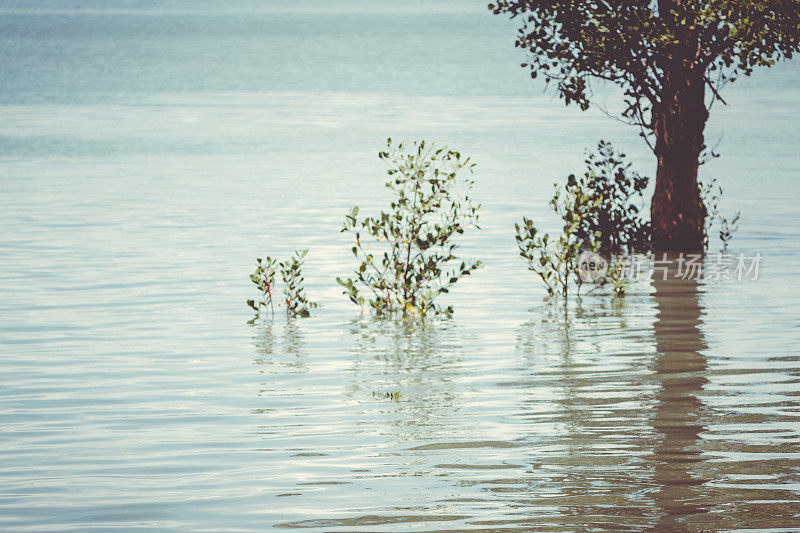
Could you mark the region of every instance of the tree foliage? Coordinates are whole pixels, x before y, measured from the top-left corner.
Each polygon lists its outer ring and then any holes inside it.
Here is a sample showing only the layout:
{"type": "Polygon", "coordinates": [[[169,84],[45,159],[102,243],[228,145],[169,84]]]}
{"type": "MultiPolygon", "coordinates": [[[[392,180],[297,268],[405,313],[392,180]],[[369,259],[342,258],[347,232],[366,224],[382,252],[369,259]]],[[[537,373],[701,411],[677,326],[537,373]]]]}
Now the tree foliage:
{"type": "Polygon", "coordinates": [[[516,45],[530,52],[530,59],[522,66],[530,68],[532,76],[542,75],[548,83],[555,84],[559,95],[568,104],[575,104],[586,110],[590,105],[592,79],[609,81],[623,88],[626,106],[622,116],[643,128],[643,134],[649,134],[654,128],[652,113],[655,106],[667,105],[686,77],[696,73],[711,90],[713,99],[721,98],[719,92],[722,86],[742,74],[750,75],[756,67],[768,67],[783,59],[790,59],[800,48],[800,0],[571,0],[551,1],[529,0],[498,0],[488,6],[496,14],[507,14],[522,21],[516,45]]]}

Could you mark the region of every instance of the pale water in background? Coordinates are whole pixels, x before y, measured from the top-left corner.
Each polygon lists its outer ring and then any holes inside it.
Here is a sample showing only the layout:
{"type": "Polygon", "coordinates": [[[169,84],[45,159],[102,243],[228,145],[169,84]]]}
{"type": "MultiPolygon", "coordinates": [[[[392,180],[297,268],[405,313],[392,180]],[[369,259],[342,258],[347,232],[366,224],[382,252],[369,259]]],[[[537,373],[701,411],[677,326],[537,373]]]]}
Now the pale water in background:
{"type": "Polygon", "coordinates": [[[726,185],[723,210],[744,212],[731,252],[763,255],[760,280],[740,283],[639,283],[621,305],[589,297],[565,319],[542,302],[543,290],[516,255],[512,223],[524,215],[544,218],[553,181],[582,169],[583,150],[605,137],[627,150],[642,171],[652,175],[655,162],[635,132],[595,111],[567,110],[519,67],[523,53],[513,47],[514,25],[489,14],[482,2],[283,2],[98,1],[0,2],[0,531],[145,530],[250,531],[292,527],[323,531],[542,530],[800,530],[800,434],[798,284],[800,63],[787,64],[734,85],[725,94],[730,107],[714,107],[708,139],[724,156],[703,169],[726,185]],[[347,236],[338,232],[346,209],[358,203],[365,212],[386,202],[379,151],[387,137],[447,142],[475,158],[484,229],[463,239],[465,253],[487,264],[450,295],[457,314],[450,320],[408,327],[361,317],[333,281],[353,268],[347,236]],[[308,293],[323,306],[313,319],[251,326],[245,300],[254,296],[248,277],[256,256],[285,254],[306,246],[308,293]],[[398,403],[373,398],[373,391],[400,391],[398,403]]]}

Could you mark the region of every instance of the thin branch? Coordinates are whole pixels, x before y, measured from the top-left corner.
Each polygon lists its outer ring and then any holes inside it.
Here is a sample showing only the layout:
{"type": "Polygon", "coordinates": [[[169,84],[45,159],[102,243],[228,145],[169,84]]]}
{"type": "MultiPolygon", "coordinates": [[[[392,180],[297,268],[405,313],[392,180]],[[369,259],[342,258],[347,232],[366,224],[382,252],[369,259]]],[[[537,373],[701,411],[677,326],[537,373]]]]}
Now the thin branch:
{"type": "Polygon", "coordinates": [[[725,106],[727,103],[721,96],[708,77],[709,76],[704,76],[704,80],[712,91],[714,96],[710,105],[709,106],[709,110],[713,104],[716,99],[717,100],[721,101],[725,106]]]}

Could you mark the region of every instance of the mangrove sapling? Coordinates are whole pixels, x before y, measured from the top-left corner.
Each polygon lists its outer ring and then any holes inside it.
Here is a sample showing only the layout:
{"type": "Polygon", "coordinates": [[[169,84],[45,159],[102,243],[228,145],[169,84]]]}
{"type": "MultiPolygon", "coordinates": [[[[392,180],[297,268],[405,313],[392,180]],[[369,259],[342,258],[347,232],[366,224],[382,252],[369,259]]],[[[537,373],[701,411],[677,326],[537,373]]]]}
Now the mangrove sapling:
{"type": "Polygon", "coordinates": [[[258,318],[263,318],[267,309],[269,309],[270,315],[274,315],[273,289],[275,284],[275,280],[277,261],[268,256],[265,259],[257,258],[255,271],[250,276],[251,281],[257,286],[262,296],[257,300],[251,299],[247,300],[247,304],[255,311],[258,318]]]}
{"type": "Polygon", "coordinates": [[[522,224],[515,224],[517,244],[522,258],[528,263],[528,268],[537,274],[544,283],[549,296],[561,296],[566,304],[571,284],[575,284],[579,293],[583,280],[579,273],[578,257],[582,250],[588,250],[595,253],[599,251],[600,237],[597,233],[590,235],[579,234],[579,228],[584,227],[589,219],[597,216],[597,211],[603,199],[589,190],[586,177],[578,179],[575,175],[570,175],[566,186],[562,189],[556,185],[555,193],[549,204],[563,221],[562,233],[556,239],[551,240],[550,234],[540,232],[531,219],[523,218],[522,224]]]}
{"type": "Polygon", "coordinates": [[[294,255],[288,260],[282,261],[268,257],[264,259],[258,258],[255,272],[250,275],[250,279],[258,288],[261,293],[259,300],[247,299],[247,304],[255,311],[257,318],[264,318],[268,309],[270,316],[274,316],[274,293],[276,273],[279,269],[284,284],[283,291],[283,299],[280,303],[285,307],[287,318],[310,316],[310,310],[319,306],[317,304],[308,300],[303,284],[302,268],[308,249],[295,251],[294,255]]]}
{"type": "MultiPolygon", "coordinates": [[[[623,153],[617,151],[610,143],[600,140],[596,150],[587,157],[585,174],[580,178],[571,174],[564,189],[557,189],[549,205],[563,220],[563,229],[557,240],[546,234],[541,234],[531,219],[523,218],[522,224],[516,224],[516,238],[520,253],[530,267],[542,280],[550,296],[562,296],[566,300],[571,285],[575,285],[579,294],[583,282],[592,281],[598,286],[609,285],[616,297],[626,295],[628,282],[626,275],[629,261],[636,260],[629,255],[649,251],[652,244],[650,221],[643,218],[637,202],[643,202],[643,193],[650,179],[632,170],[623,153]],[[587,261],[591,265],[600,264],[600,270],[585,269],[587,261]]],[[[731,218],[720,216],[718,206],[723,190],[712,180],[701,185],[700,194],[708,212],[703,231],[705,248],[707,249],[712,226],[719,223],[719,235],[725,249],[737,228],[740,215],[737,211],[731,218]]]]}
{"type": "Polygon", "coordinates": [[[342,231],[352,233],[355,241],[352,251],[358,262],[354,278],[336,278],[351,301],[362,307],[368,306],[378,315],[396,314],[413,315],[452,313],[452,307],[442,308],[434,302],[437,297],[448,292],[461,277],[468,275],[481,266],[481,261],[458,260],[456,237],[469,228],[477,228],[479,205],[469,196],[474,182],[471,178],[475,164],[455,150],[422,142],[393,144],[389,138],[387,150],[379,153],[379,157],[387,163],[389,179],[386,184],[394,196],[387,211],[380,212],[378,216],[358,219],[359,209],[355,206],[346,217],[342,231]]]}
{"type": "Polygon", "coordinates": [[[287,318],[298,317],[309,317],[311,309],[318,307],[318,304],[308,300],[303,285],[304,279],[302,273],[302,269],[308,249],[294,251],[296,252],[289,260],[280,262],[280,272],[284,285],[283,292],[287,318]]]}

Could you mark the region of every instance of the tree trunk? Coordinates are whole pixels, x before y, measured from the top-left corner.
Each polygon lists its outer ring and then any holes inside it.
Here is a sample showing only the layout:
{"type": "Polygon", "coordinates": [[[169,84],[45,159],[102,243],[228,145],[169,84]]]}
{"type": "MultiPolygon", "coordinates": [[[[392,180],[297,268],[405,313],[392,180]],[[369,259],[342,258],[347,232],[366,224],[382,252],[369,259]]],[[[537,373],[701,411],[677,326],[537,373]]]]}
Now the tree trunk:
{"type": "Polygon", "coordinates": [[[656,139],[655,151],[658,162],[655,189],[651,205],[652,243],[655,251],[695,252],[704,250],[704,226],[707,212],[702,199],[698,182],[699,157],[705,146],[703,133],[708,116],[708,112],[705,106],[705,90],[704,79],[701,75],[677,68],[670,77],[660,103],[653,107],[653,122],[656,139]]]}

